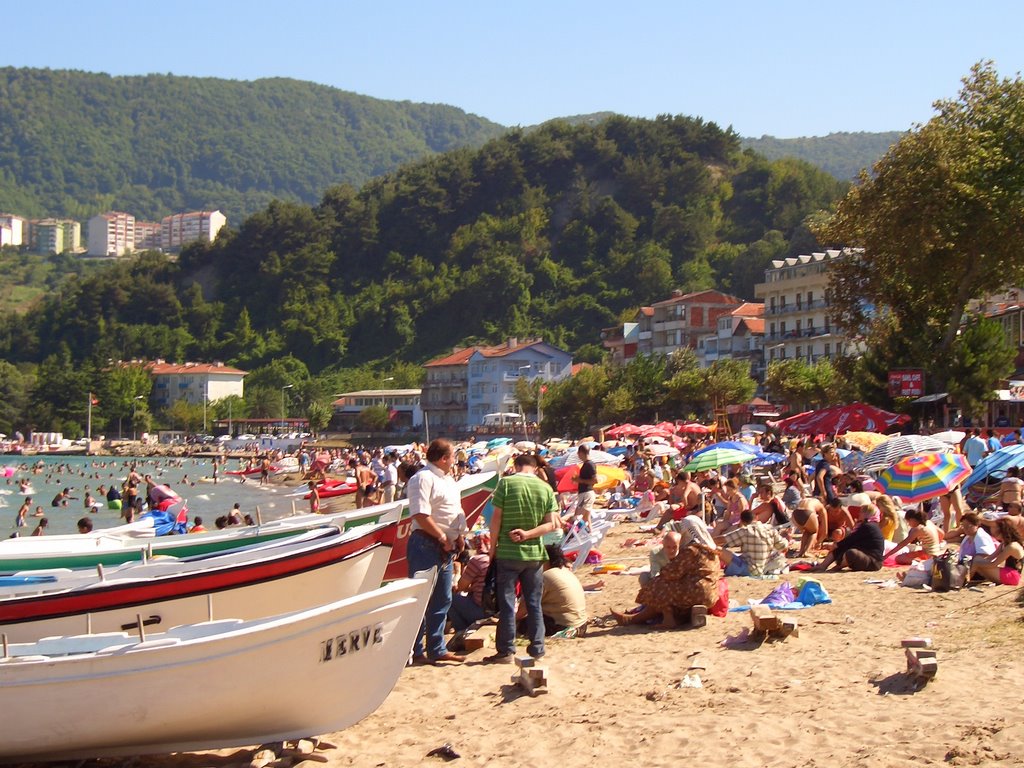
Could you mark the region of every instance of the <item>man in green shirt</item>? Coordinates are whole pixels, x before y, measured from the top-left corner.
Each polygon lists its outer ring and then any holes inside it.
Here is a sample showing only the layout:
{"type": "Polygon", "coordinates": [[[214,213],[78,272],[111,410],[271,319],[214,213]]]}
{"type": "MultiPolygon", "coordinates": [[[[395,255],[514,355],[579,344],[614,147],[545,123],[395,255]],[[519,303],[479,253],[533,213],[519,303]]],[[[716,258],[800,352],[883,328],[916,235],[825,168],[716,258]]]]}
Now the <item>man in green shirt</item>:
{"type": "Polygon", "coordinates": [[[541,602],[543,591],[543,565],[548,559],[542,539],[544,535],[560,529],[558,504],[550,485],[536,475],[537,462],[535,456],[523,454],[515,458],[515,474],[499,480],[492,499],[494,513],[491,521],[492,543],[492,557],[496,562],[496,569],[499,618],[496,639],[497,654],[484,659],[489,663],[513,663],[516,625],[515,587],[521,584],[521,598],[527,607],[527,623],[530,642],[527,651],[534,659],[544,656],[544,626],[541,602]]]}

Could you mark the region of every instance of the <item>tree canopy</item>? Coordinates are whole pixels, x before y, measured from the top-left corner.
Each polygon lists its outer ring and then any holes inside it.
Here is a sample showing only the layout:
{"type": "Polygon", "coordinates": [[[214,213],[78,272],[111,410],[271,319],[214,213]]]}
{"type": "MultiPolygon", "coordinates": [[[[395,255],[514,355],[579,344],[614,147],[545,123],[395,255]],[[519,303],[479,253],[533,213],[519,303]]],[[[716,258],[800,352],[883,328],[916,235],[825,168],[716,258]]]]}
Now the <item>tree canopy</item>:
{"type": "MultiPolygon", "coordinates": [[[[932,371],[934,384],[941,387],[951,375],[952,362],[963,358],[955,349],[975,337],[958,335],[970,301],[1024,281],[1024,265],[1017,248],[1024,232],[1024,166],[1018,160],[1024,153],[1024,83],[1020,78],[1000,79],[990,62],[975,65],[956,99],[936,102],[936,116],[903,136],[877,164],[871,177],[865,173],[839,204],[834,215],[816,225],[821,241],[864,248],[859,257],[837,261],[831,283],[833,310],[841,327],[867,333],[869,341],[897,335],[905,339],[902,365],[920,365],[932,371]]],[[[1013,368],[991,371],[998,379],[1013,368]]]]}

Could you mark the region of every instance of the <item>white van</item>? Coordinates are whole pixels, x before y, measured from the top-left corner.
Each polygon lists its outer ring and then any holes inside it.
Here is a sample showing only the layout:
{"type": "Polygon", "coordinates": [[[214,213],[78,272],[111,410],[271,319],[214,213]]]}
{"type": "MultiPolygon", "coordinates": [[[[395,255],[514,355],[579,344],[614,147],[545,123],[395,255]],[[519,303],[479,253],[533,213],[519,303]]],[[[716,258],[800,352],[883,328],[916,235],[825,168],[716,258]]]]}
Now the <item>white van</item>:
{"type": "Polygon", "coordinates": [[[499,413],[490,413],[485,415],[482,422],[484,426],[497,426],[522,424],[523,418],[519,413],[509,412],[501,412],[499,413]]]}

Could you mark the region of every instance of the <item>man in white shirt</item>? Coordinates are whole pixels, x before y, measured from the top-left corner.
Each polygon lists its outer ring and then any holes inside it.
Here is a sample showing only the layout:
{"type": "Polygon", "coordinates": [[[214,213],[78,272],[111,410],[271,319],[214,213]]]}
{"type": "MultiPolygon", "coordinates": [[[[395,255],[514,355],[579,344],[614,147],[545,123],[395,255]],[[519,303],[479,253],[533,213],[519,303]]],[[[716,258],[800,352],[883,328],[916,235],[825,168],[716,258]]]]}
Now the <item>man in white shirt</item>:
{"type": "Polygon", "coordinates": [[[458,487],[451,473],[454,462],[453,447],[449,441],[437,438],[427,447],[425,466],[410,479],[407,488],[412,527],[406,554],[410,578],[420,571],[437,568],[436,581],[428,602],[423,622],[414,644],[413,662],[465,662],[465,657],[448,651],[444,637],[444,629],[452,599],[453,559],[464,547],[464,535],[467,528],[458,487]]]}

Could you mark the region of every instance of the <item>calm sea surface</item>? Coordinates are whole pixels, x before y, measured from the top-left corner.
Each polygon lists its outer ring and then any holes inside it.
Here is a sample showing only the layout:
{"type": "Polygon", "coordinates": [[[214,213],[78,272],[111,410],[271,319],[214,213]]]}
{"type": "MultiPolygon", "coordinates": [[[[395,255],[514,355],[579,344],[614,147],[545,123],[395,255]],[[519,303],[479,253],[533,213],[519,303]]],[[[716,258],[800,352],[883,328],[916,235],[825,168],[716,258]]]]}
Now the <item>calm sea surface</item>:
{"type": "Polygon", "coordinates": [[[106,509],[106,497],[101,498],[95,489],[102,484],[107,489],[113,482],[120,488],[134,462],[140,475],[151,474],[158,484],[166,484],[186,500],[190,520],[197,515],[201,516],[206,527],[213,530],[215,518],[227,513],[237,501],[243,513],[255,515],[257,506],[264,521],[291,514],[293,502],[299,511],[306,511],[309,504],[294,492],[300,490],[296,474],[272,478],[271,484],[260,487],[258,474],[243,483],[238,477],[225,474],[225,470],[239,469],[239,462],[232,460],[220,468],[218,483],[212,483],[212,461],[208,459],[189,459],[82,456],[47,457],[39,456],[0,456],[0,535],[6,538],[16,531],[27,536],[39,520],[31,516],[39,505],[48,521],[47,533],[75,533],[78,519],[87,515],[92,518],[95,528],[113,527],[121,522],[119,511],[106,509]],[[20,479],[28,479],[31,485],[32,508],[29,513],[28,526],[20,529],[15,528],[16,514],[26,495],[19,490],[20,479]],[[72,498],[66,507],[52,507],[51,502],[63,488],[70,488],[72,498]],[[90,515],[84,504],[87,489],[101,505],[99,512],[90,515]],[[36,465],[41,465],[41,472],[32,471],[36,465]]]}

